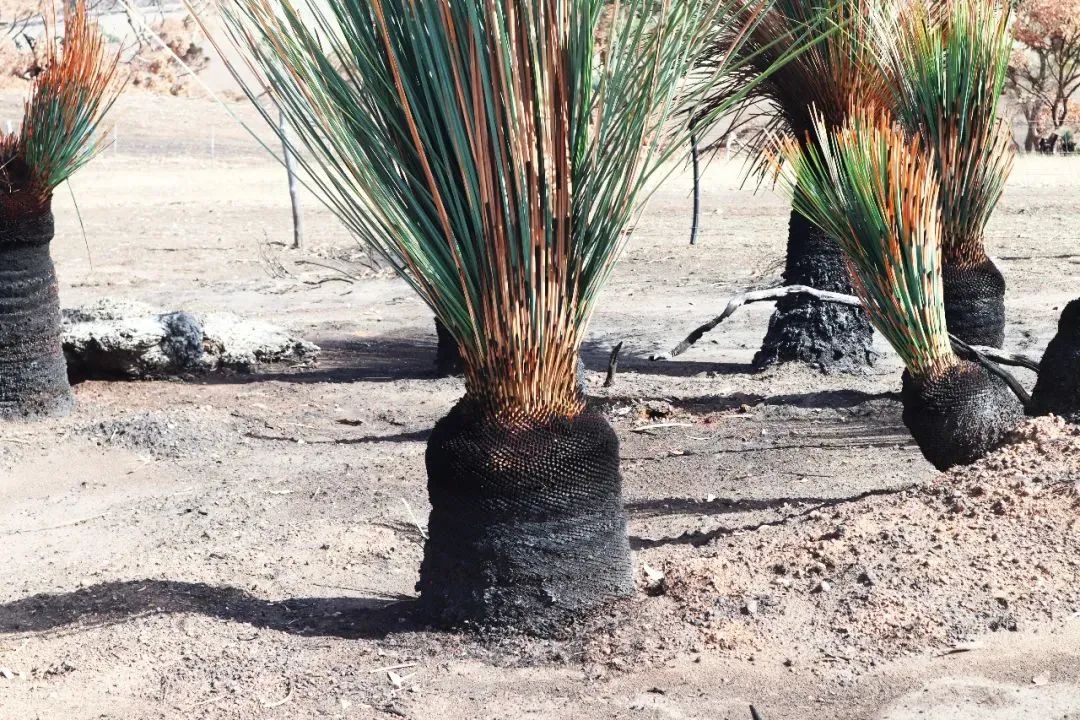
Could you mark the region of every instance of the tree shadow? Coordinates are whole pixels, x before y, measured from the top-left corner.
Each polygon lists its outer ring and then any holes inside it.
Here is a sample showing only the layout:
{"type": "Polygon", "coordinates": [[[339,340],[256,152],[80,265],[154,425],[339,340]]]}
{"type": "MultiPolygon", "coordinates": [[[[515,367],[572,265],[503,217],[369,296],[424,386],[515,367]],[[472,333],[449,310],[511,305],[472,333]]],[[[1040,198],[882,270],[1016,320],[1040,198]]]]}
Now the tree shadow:
{"type": "Polygon", "coordinates": [[[768,396],[763,400],[762,404],[814,409],[850,409],[876,400],[888,400],[900,403],[900,395],[896,392],[889,392],[871,393],[858,390],[846,389],[835,389],[806,393],[799,393],[768,396]]]}
{"type": "Polygon", "coordinates": [[[215,373],[198,378],[198,382],[206,384],[249,384],[270,381],[304,384],[313,383],[388,382],[409,379],[434,379],[438,377],[435,367],[436,341],[432,334],[418,337],[378,337],[347,339],[316,340],[322,349],[318,365],[309,369],[284,368],[280,369],[269,366],[252,373],[215,373]]]}
{"type": "MultiPolygon", "coordinates": [[[[721,511],[731,513],[758,510],[777,510],[788,504],[797,505],[796,509],[777,518],[734,526],[723,525],[709,531],[694,530],[674,536],[656,538],[630,537],[631,548],[635,551],[673,545],[705,546],[720,538],[782,525],[808,516],[814,512],[875,497],[896,495],[913,489],[918,484],[908,484],[903,486],[873,489],[849,497],[829,498],[777,498],[757,501],[727,500],[736,507],[721,511]]],[[[647,512],[651,509],[647,505],[637,512],[647,512]]],[[[632,515],[635,510],[628,506],[632,515]]],[[[688,506],[682,505],[683,510],[688,506]]]]}
{"type": "Polygon", "coordinates": [[[413,598],[409,596],[296,598],[279,601],[266,601],[237,588],[212,586],[202,583],[161,580],[137,580],[105,583],[67,593],[36,595],[0,605],[0,633],[46,632],[75,627],[94,627],[115,624],[137,617],[166,614],[193,613],[301,636],[326,636],[350,639],[380,639],[394,633],[417,630],[422,627],[415,615],[413,598]]]}
{"type": "Polygon", "coordinates": [[[877,400],[887,400],[900,402],[899,394],[894,392],[870,393],[857,390],[837,389],[811,392],[768,396],[756,393],[737,392],[725,395],[711,394],[680,398],[662,397],[649,398],[638,395],[595,395],[595,402],[605,404],[631,404],[653,400],[663,400],[674,408],[692,413],[726,412],[746,406],[770,406],[812,409],[852,409],[877,400]]]}
{"type": "MultiPolygon", "coordinates": [[[[770,498],[716,498],[709,500],[673,497],[638,500],[624,503],[624,507],[631,516],[637,518],[648,518],[681,515],[710,516],[741,513],[778,510],[788,506],[814,505],[819,507],[830,503],[847,502],[865,497],[859,494],[853,498],[845,497],[838,498],[834,497],[794,496],[770,498]]],[[[896,492],[892,488],[882,492],[896,492]]]]}
{"type": "MultiPolygon", "coordinates": [[[[650,360],[648,356],[632,352],[624,345],[618,357],[618,369],[645,375],[659,375],[677,377],[690,377],[703,373],[713,373],[717,375],[756,374],[757,370],[749,363],[686,361],[673,359],[661,361],[650,360]]],[[[614,343],[605,343],[594,341],[589,341],[582,344],[581,356],[590,371],[606,372],[614,343]]]]}
{"type": "MultiPolygon", "coordinates": [[[[230,371],[210,373],[192,378],[194,383],[240,385],[271,381],[305,384],[314,383],[386,382],[409,379],[435,379],[440,377],[435,368],[436,336],[426,331],[415,337],[401,335],[358,338],[313,338],[322,350],[317,366],[308,368],[266,365],[250,373],[230,371]]],[[[675,377],[689,377],[707,372],[720,375],[749,374],[756,371],[750,364],[671,360],[660,362],[626,352],[625,347],[619,358],[619,369],[647,375],[661,375],[675,377]]],[[[581,355],[587,370],[602,373],[608,368],[611,346],[591,342],[583,345],[581,355]]]]}
{"type": "MultiPolygon", "coordinates": [[[[388,443],[426,442],[432,433],[432,427],[422,429],[407,431],[386,435],[370,435],[355,437],[324,439],[314,439],[304,440],[307,445],[348,445],[388,443]]],[[[249,438],[266,441],[295,442],[297,438],[289,436],[250,432],[244,435],[249,438]]]]}

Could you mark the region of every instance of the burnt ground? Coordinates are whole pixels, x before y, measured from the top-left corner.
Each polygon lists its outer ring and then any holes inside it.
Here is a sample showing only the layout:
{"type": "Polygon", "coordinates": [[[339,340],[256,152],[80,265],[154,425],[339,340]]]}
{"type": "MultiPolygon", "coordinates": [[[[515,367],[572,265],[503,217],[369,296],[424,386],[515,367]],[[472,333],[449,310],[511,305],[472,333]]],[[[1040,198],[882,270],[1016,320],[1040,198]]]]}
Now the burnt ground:
{"type": "MultiPolygon", "coordinates": [[[[674,361],[647,359],[723,308],[729,294],[778,283],[788,213],[779,197],[739,190],[737,167],[718,161],[708,170],[700,244],[690,248],[688,178],[680,172],[652,203],[602,299],[584,350],[590,394],[619,433],[636,563],[666,574],[661,593],[641,593],[557,642],[433,633],[411,615],[426,509],[422,453],[427,433],[463,392],[460,380],[433,377],[434,329],[429,314],[403,284],[372,265],[327,212],[308,200],[306,249],[289,251],[289,209],[282,173],[210,102],[130,95],[117,107],[121,142],[71,183],[87,230],[84,245],[70,196],[58,193],[55,255],[65,307],[107,296],[196,311],[223,309],[282,325],[325,348],[319,365],[159,382],[85,382],[76,387],[78,407],[68,419],[0,428],[0,557],[6,581],[0,591],[0,718],[748,718],[750,702],[767,718],[1076,718],[1080,700],[1075,510],[1076,436],[1050,421],[1025,429],[1022,442],[974,469],[942,476],[923,460],[900,421],[898,360],[884,347],[877,367],[862,376],[825,375],[789,367],[755,375],[749,364],[765,332],[770,306],[750,305],[674,361]],[[625,342],[615,386],[601,387],[610,347],[625,342]],[[299,260],[344,268],[359,281],[327,280],[335,273],[299,260]]],[[[1063,304],[1078,294],[1076,164],[1060,158],[1021,158],[987,240],[1009,283],[1007,347],[1037,354],[1050,339],[1063,304]]],[[[0,116],[16,114],[17,96],[0,101],[0,116]]]]}

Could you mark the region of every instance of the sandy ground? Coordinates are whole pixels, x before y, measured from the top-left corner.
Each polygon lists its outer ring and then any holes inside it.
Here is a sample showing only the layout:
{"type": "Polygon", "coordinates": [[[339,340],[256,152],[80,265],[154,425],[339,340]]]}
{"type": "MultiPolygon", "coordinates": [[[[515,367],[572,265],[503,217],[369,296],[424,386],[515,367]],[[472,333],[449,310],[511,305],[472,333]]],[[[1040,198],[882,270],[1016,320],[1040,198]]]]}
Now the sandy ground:
{"type": "MultiPolygon", "coordinates": [[[[863,376],[824,376],[794,368],[753,375],[748,367],[772,310],[765,304],[748,307],[680,358],[659,364],[646,359],[722,309],[729,294],[778,282],[788,210],[778,197],[739,189],[737,166],[716,161],[707,172],[701,242],[689,247],[689,178],[680,171],[652,202],[601,302],[584,350],[590,391],[619,433],[636,562],[667,573],[664,593],[639,595],[568,639],[483,641],[418,627],[408,613],[421,553],[419,529],[427,513],[422,458],[427,431],[463,392],[460,380],[434,378],[431,315],[400,281],[362,267],[365,257],[326,210],[307,202],[307,248],[292,251],[284,175],[221,109],[206,101],[129,95],[117,107],[119,142],[71,183],[86,232],[84,243],[71,195],[58,192],[56,258],[67,307],[108,295],[198,312],[222,308],[281,324],[325,348],[319,366],[172,382],[88,382],[77,386],[78,410],[67,419],[0,428],[0,720],[20,718],[749,718],[752,702],[764,718],[1080,719],[1080,614],[1074,499],[1059,488],[1076,480],[1077,437],[1054,423],[1035,426],[1024,452],[992,459],[976,473],[941,477],[922,459],[900,421],[898,360],[883,346],[877,368],[863,376]],[[303,260],[335,265],[364,276],[359,282],[308,284],[333,274],[303,260]],[[625,341],[617,382],[601,388],[608,351],[625,341]]],[[[1020,159],[987,240],[1009,282],[1007,346],[1040,354],[1065,302],[1078,294],[1078,169],[1075,160],[1020,159]]],[[[0,120],[18,115],[16,96],[0,97],[0,120]]]]}

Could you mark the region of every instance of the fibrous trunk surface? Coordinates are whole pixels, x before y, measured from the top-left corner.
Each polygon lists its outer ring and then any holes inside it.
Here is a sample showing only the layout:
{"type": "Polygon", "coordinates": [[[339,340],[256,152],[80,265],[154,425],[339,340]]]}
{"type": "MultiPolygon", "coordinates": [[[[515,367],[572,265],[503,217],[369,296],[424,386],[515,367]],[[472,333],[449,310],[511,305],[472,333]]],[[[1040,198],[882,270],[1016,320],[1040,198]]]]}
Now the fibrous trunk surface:
{"type": "Polygon", "coordinates": [[[1010,388],[1000,379],[974,363],[962,361],[935,377],[915,377],[904,371],[902,389],[903,419],[927,460],[940,470],[972,463],[1000,445],[1006,435],[1023,417],[1023,407],[1010,388]]]}
{"type": "Polygon", "coordinates": [[[50,212],[39,216],[0,224],[0,418],[32,418],[65,414],[73,407],[74,399],[69,385],[60,336],[60,313],[57,282],[49,247],[53,236],[53,219],[50,212]]]}
{"type": "Polygon", "coordinates": [[[427,448],[428,489],[432,508],[418,586],[422,612],[436,625],[494,627],[538,635],[555,635],[589,610],[634,592],[626,516],[622,503],[618,437],[600,414],[588,410],[573,418],[557,418],[512,429],[488,418],[466,397],[436,424],[427,448]]]}
{"type": "MultiPolygon", "coordinates": [[[[872,332],[868,317],[863,309],[822,301],[803,294],[798,294],[779,299],[770,321],[768,331],[761,348],[754,358],[754,365],[759,368],[783,362],[798,361],[827,371],[856,372],[873,364],[876,358],[871,348],[872,332]]],[[[853,289],[842,251],[837,242],[815,226],[801,214],[793,210],[790,217],[786,265],[783,277],[786,285],[803,284],[822,290],[852,294],[853,289]]]]}
{"type": "Polygon", "coordinates": [[[993,262],[987,258],[973,265],[966,265],[945,261],[942,273],[946,319],[949,332],[968,344],[1001,348],[1004,344],[1005,317],[1004,300],[1006,285],[1003,275],[993,262]]]}
{"type": "Polygon", "coordinates": [[[1057,334],[1049,343],[1042,359],[1038,379],[1032,393],[1031,413],[1037,415],[1055,414],[1075,423],[1080,423],[1080,298],[1068,304],[1061,315],[1057,334]]]}

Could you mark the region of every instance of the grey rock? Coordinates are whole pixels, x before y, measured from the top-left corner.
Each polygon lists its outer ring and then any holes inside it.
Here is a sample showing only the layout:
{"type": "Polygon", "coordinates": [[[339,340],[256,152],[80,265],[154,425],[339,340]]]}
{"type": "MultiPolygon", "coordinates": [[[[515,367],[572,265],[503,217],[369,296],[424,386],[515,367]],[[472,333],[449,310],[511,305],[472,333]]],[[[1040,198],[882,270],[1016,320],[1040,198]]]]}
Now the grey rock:
{"type": "Polygon", "coordinates": [[[265,364],[284,362],[293,363],[314,362],[320,351],[316,345],[295,337],[282,329],[265,322],[245,319],[229,313],[196,314],[185,312],[163,312],[144,303],[103,299],[92,304],[63,311],[63,346],[70,375],[75,378],[153,378],[226,369],[248,373],[265,364]]]}

